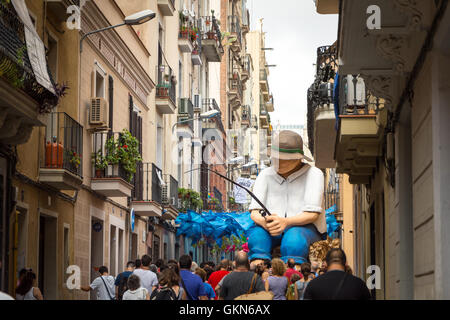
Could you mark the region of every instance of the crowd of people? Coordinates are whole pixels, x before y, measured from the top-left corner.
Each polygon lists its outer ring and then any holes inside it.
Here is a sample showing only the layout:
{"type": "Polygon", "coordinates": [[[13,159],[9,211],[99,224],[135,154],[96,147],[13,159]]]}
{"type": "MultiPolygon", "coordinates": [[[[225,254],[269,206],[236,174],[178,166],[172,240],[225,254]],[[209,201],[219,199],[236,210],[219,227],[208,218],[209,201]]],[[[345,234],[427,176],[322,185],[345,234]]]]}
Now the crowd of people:
{"type": "MultiPolygon", "coordinates": [[[[334,248],[329,251],[321,268],[316,264],[311,264],[307,262],[297,265],[292,258],[285,263],[277,258],[257,263],[251,263],[246,253],[242,251],[236,253],[234,261],[223,259],[217,267],[213,262],[203,262],[199,265],[193,261],[190,255],[182,255],[178,261],[174,260],[166,261],[159,259],[153,265],[150,256],[144,255],[140,260],[127,262],[125,271],[121,273],[115,278],[108,274],[108,267],[102,266],[99,270],[100,275],[88,286],[80,288],[85,291],[95,290],[98,300],[249,300],[255,299],[254,294],[261,294],[258,299],[289,300],[368,300],[372,298],[364,281],[352,275],[352,270],[347,266],[344,250],[334,248]]],[[[29,289],[28,285],[17,292],[18,296],[27,298],[35,295],[39,295],[39,291],[29,289]]]]}
{"type": "MultiPolygon", "coordinates": [[[[146,255],[135,261],[129,261],[126,265],[126,269],[115,278],[109,274],[107,266],[99,267],[99,276],[93,280],[89,286],[83,286],[79,289],[87,292],[95,291],[97,300],[254,300],[370,300],[371,295],[364,281],[352,275],[352,271],[347,264],[344,250],[337,248],[329,250],[323,263],[319,269],[317,263],[313,264],[306,262],[299,265],[291,258],[286,263],[277,258],[260,262],[250,262],[247,253],[240,251],[236,253],[234,261],[223,259],[217,267],[214,262],[203,262],[199,265],[193,261],[190,255],[182,255],[178,261],[174,260],[165,261],[160,259],[153,264],[150,256],[146,255]]],[[[17,300],[44,300],[41,290],[36,286],[36,274],[30,269],[24,269],[20,271],[15,293],[17,300]]]]}

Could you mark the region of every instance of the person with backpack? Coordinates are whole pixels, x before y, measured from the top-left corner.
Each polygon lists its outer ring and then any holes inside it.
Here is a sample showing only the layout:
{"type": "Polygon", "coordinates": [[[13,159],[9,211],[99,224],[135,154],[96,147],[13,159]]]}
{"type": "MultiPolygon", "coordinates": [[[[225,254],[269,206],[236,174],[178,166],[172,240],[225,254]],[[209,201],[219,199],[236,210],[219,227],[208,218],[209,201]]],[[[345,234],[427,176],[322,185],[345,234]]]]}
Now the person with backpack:
{"type": "Polygon", "coordinates": [[[114,277],[108,274],[108,268],[105,266],[101,266],[99,269],[100,276],[95,279],[89,286],[85,286],[81,287],[81,290],[88,292],[92,290],[97,290],[97,300],[115,300],[115,291],[114,284],[115,280],[114,277]]]}
{"type": "Polygon", "coordinates": [[[127,284],[128,290],[124,292],[123,297],[123,301],[130,300],[149,300],[150,298],[147,288],[141,287],[140,279],[137,275],[131,274],[127,279],[127,284]]]}
{"type": "Polygon", "coordinates": [[[165,268],[160,274],[159,287],[153,291],[151,295],[150,300],[179,300],[179,296],[180,290],[179,283],[180,279],[172,268],[165,268]]]}
{"type": "Polygon", "coordinates": [[[293,273],[291,276],[290,280],[289,278],[291,284],[288,287],[287,293],[286,296],[287,300],[298,300],[298,298],[296,298],[296,282],[300,280],[301,279],[299,275],[297,273],[293,273]]]}
{"type": "Polygon", "coordinates": [[[118,275],[116,278],[115,283],[116,288],[115,292],[116,294],[117,300],[122,300],[123,295],[128,289],[127,283],[128,281],[129,276],[132,274],[135,269],[135,262],[131,261],[129,261],[126,266],[126,270],[118,275]]]}

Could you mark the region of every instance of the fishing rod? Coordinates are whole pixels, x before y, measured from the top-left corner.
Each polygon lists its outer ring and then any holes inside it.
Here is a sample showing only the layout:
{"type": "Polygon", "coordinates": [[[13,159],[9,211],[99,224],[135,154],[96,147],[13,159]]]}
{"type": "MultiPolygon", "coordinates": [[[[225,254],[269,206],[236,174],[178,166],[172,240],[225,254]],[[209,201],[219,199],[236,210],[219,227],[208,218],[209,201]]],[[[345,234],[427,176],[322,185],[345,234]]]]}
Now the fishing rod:
{"type": "Polygon", "coordinates": [[[262,209],[259,210],[259,212],[265,219],[267,215],[268,216],[271,216],[271,214],[267,208],[265,206],[250,190],[236,182],[214,170],[207,168],[197,168],[195,169],[189,170],[184,173],[186,173],[197,170],[201,170],[202,171],[206,170],[215,174],[235,185],[243,189],[260,205],[262,209]]]}

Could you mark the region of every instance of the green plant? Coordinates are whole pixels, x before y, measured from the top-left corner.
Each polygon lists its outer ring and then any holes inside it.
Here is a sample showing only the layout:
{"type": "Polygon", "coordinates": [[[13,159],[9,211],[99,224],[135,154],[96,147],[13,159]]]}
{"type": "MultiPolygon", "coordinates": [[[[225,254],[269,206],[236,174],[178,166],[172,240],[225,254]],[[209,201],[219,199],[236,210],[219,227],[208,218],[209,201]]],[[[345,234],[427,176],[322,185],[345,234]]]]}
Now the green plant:
{"type": "Polygon", "coordinates": [[[107,168],[108,164],[108,162],[105,156],[104,157],[101,151],[96,152],[98,153],[93,153],[92,156],[92,162],[96,169],[101,170],[103,170],[107,168]]]}
{"type": "Polygon", "coordinates": [[[119,159],[120,164],[122,165],[124,170],[128,172],[128,179],[130,182],[133,178],[133,176],[136,172],[136,167],[138,162],[142,162],[142,158],[139,151],[139,142],[128,130],[124,129],[117,143],[118,143],[117,148],[117,152],[119,159]]]}
{"type": "Polygon", "coordinates": [[[105,145],[106,156],[101,155],[101,152],[99,151],[100,154],[106,163],[106,168],[108,164],[109,165],[116,165],[120,164],[124,170],[128,173],[128,181],[131,182],[133,176],[136,172],[136,167],[138,162],[142,162],[142,158],[139,151],[139,142],[128,130],[124,129],[118,139],[112,137],[108,139],[105,145]]]}
{"type": "Polygon", "coordinates": [[[69,163],[70,163],[77,169],[78,169],[81,163],[81,156],[74,150],[70,150],[68,151],[69,159],[69,163]]]}
{"type": "Polygon", "coordinates": [[[199,193],[193,190],[189,189],[179,188],[178,191],[178,195],[181,200],[181,206],[182,206],[181,210],[185,212],[188,210],[200,211],[201,210],[203,206],[203,202],[199,193]]]}

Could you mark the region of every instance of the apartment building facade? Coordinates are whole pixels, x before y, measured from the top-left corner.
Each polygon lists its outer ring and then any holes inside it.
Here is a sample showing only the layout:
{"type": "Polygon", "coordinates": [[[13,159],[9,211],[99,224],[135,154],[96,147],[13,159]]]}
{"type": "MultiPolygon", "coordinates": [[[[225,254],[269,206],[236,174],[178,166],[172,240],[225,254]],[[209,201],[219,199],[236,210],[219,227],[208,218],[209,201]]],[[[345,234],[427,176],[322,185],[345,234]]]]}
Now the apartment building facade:
{"type": "Polygon", "coordinates": [[[419,1],[406,3],[399,1],[325,1],[317,0],[317,12],[324,14],[339,14],[340,23],[336,48],[339,77],[339,98],[335,101],[334,108],[338,105],[336,117],[323,113],[338,127],[325,129],[322,134],[334,135],[335,139],[319,145],[315,141],[315,148],[321,148],[329,144],[334,146],[335,154],[330,160],[336,161],[336,171],[348,174],[354,191],[353,205],[354,209],[355,269],[358,276],[366,278],[368,266],[375,265],[380,266],[381,288],[373,293],[377,299],[447,299],[450,295],[449,282],[444,275],[449,267],[446,231],[449,223],[446,196],[450,193],[444,181],[449,169],[444,164],[449,162],[448,124],[449,114],[446,104],[448,52],[446,44],[448,37],[449,12],[446,1],[419,1]],[[368,23],[369,14],[364,14],[369,6],[374,6],[381,14],[380,28],[371,28],[368,23]]]}
{"type": "Polygon", "coordinates": [[[266,51],[271,48],[266,48],[265,38],[265,34],[262,21],[259,21],[259,25],[257,30],[252,30],[247,36],[248,52],[250,56],[252,67],[252,75],[249,88],[249,103],[248,112],[250,116],[250,129],[246,135],[250,145],[249,152],[249,157],[253,160],[253,165],[246,170],[248,175],[252,178],[256,178],[259,171],[270,165],[270,154],[271,140],[273,128],[271,122],[269,112],[274,112],[274,103],[273,96],[270,91],[269,82],[269,68],[266,56],[266,51]]]}

